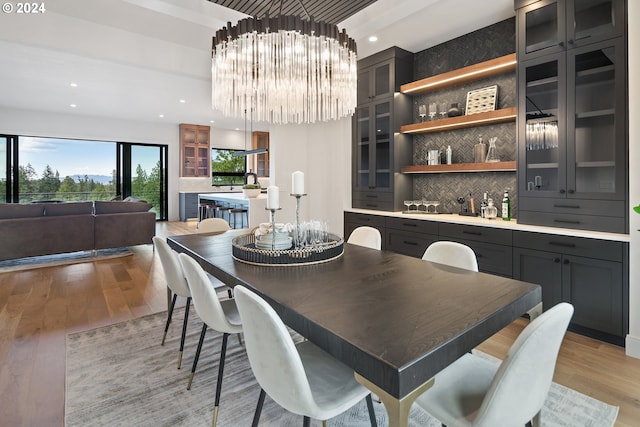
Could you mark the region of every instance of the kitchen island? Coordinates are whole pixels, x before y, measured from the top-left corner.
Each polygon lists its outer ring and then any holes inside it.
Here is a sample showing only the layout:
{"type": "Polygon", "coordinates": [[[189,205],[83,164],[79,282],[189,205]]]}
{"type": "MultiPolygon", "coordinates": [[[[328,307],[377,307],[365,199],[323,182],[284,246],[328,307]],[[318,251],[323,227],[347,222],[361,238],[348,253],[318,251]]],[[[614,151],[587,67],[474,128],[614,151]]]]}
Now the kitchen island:
{"type": "Polygon", "coordinates": [[[233,207],[240,207],[248,209],[247,218],[248,216],[248,228],[253,228],[264,222],[269,222],[269,214],[266,208],[267,199],[266,194],[261,194],[254,198],[246,198],[243,193],[200,193],[198,196],[198,201],[199,205],[205,203],[213,201],[233,207]]]}

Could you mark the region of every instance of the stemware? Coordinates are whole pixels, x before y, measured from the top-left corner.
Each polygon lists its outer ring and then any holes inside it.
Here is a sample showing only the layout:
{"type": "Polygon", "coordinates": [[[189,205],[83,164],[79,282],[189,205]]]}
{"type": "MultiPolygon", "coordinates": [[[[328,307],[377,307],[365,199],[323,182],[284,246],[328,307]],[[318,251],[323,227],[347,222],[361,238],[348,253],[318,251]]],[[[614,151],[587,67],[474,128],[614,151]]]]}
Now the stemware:
{"type": "Polygon", "coordinates": [[[440,204],[440,201],[433,201],[432,204],[434,207],[434,212],[432,212],[436,214],[438,213],[437,208],[440,204]]]}
{"type": "Polygon", "coordinates": [[[419,111],[420,121],[422,122],[424,121],[427,114],[427,110],[426,105],[422,104],[421,104],[418,109],[419,111]]]}
{"type": "Polygon", "coordinates": [[[438,108],[437,103],[430,103],[429,106],[429,116],[430,120],[434,120],[434,119],[437,114],[438,108]]]}
{"type": "Polygon", "coordinates": [[[412,201],[410,200],[404,200],[403,204],[406,206],[406,212],[407,212],[411,209],[409,208],[412,203],[412,201]]]}
{"type": "Polygon", "coordinates": [[[439,110],[439,114],[441,119],[443,119],[447,117],[447,110],[448,112],[447,104],[445,103],[441,103],[438,108],[439,110]]]}

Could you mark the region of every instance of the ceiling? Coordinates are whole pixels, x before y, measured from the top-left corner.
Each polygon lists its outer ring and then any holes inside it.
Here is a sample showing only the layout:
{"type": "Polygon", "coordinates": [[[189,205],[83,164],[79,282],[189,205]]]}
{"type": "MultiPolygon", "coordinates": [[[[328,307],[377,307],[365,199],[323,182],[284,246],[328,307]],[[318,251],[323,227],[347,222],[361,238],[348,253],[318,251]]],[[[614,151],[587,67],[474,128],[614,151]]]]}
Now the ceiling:
{"type": "MultiPolygon", "coordinates": [[[[206,0],[57,0],[46,3],[47,12],[39,15],[25,16],[4,13],[0,15],[0,112],[2,108],[60,113],[152,123],[195,123],[230,129],[244,127],[243,120],[225,118],[211,108],[210,52],[212,34],[230,22],[234,23],[248,15],[206,0]]],[[[338,20],[338,28],[345,28],[358,45],[358,57],[363,58],[393,45],[416,52],[505,19],[514,15],[512,0],[383,0],[371,1],[303,0],[303,4],[316,19],[338,20]],[[347,5],[362,9],[353,15],[347,5]],[[367,38],[375,35],[379,40],[372,44],[367,38]]],[[[252,14],[261,14],[245,8],[255,4],[264,8],[272,1],[227,0],[252,14]]],[[[267,130],[268,124],[255,123],[254,130],[267,130]]],[[[287,5],[298,0],[284,0],[287,5]]]]}
{"type": "Polygon", "coordinates": [[[246,14],[253,17],[261,18],[268,14],[269,16],[284,15],[300,16],[306,19],[313,17],[314,20],[334,24],[341,22],[368,6],[377,0],[352,0],[348,1],[340,0],[256,0],[252,1],[242,0],[208,0],[214,3],[246,14]]]}

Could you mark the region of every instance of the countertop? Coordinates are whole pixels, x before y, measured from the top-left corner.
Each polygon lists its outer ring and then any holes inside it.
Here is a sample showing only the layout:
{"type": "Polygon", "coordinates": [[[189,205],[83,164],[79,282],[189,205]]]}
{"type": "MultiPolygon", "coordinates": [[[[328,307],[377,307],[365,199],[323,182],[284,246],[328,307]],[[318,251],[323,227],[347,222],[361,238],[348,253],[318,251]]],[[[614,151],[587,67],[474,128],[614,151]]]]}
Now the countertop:
{"type": "Polygon", "coordinates": [[[524,224],[518,224],[517,220],[505,221],[500,218],[490,220],[479,217],[463,216],[456,214],[407,214],[400,211],[394,212],[382,211],[353,208],[349,208],[344,211],[349,212],[391,217],[416,219],[420,220],[431,221],[488,227],[550,234],[572,236],[624,242],[629,242],[631,237],[627,234],[623,234],[584,230],[540,226],[524,224]]]}

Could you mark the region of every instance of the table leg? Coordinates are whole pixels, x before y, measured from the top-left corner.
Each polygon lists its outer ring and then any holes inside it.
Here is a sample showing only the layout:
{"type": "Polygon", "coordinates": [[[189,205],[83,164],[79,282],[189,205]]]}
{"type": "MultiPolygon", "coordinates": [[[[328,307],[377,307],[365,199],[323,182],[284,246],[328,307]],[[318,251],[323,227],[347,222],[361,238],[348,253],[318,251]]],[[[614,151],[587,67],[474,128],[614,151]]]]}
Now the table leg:
{"type": "Polygon", "coordinates": [[[389,394],[379,387],[357,373],[355,373],[355,379],[377,395],[380,400],[384,405],[387,411],[389,420],[389,427],[407,427],[410,409],[417,397],[433,386],[435,378],[432,378],[408,394],[404,398],[399,399],[389,394]]]}

